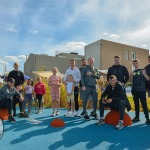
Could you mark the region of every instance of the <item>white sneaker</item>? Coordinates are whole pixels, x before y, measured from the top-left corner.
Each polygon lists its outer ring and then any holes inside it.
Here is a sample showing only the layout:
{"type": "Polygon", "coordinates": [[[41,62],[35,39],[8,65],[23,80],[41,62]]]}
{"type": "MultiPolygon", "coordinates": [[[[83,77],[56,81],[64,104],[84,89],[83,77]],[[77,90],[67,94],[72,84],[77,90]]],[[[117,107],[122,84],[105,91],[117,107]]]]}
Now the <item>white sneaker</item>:
{"type": "Polygon", "coordinates": [[[56,115],[59,115],[59,111],[58,112],[57,110],[56,115]]]}
{"type": "Polygon", "coordinates": [[[71,117],[74,117],[75,116],[74,112],[72,112],[71,117]]]}
{"type": "Polygon", "coordinates": [[[80,114],[77,110],[75,116],[80,117],[80,114]]]}
{"type": "Polygon", "coordinates": [[[63,116],[69,117],[69,112],[68,112],[63,116]]]}
{"type": "Polygon", "coordinates": [[[51,116],[52,117],[54,117],[56,115],[54,111],[51,116]]]}

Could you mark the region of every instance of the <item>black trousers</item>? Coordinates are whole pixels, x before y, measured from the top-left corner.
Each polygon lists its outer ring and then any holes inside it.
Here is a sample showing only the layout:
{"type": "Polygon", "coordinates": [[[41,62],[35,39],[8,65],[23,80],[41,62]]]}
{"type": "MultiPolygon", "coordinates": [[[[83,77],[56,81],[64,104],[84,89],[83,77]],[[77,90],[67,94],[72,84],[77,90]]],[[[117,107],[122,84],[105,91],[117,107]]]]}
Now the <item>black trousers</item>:
{"type": "Polygon", "coordinates": [[[9,98],[2,98],[4,99],[0,100],[0,108],[7,108],[8,110],[9,115],[13,114],[12,113],[12,104],[13,100],[9,98]]]}
{"type": "Polygon", "coordinates": [[[16,113],[16,104],[20,104],[19,105],[20,112],[23,112],[23,101],[20,101],[19,98],[15,98],[14,96],[13,101],[13,112],[16,113]]]}
{"type": "Polygon", "coordinates": [[[124,119],[124,115],[126,106],[126,102],[124,100],[116,101],[112,101],[112,103],[107,104],[103,104],[101,99],[99,102],[100,107],[99,105],[100,113],[100,117],[103,117],[104,115],[104,111],[105,107],[108,107],[112,109],[113,110],[118,110],[120,114],[120,120],[123,120],[124,119]]]}
{"type": "Polygon", "coordinates": [[[38,101],[39,110],[40,109],[42,108],[42,97],[44,97],[40,94],[37,94],[36,97],[38,101]]]}
{"type": "Polygon", "coordinates": [[[75,106],[75,110],[78,111],[79,110],[79,106],[78,99],[79,89],[77,85],[74,89],[74,98],[75,106]]]}
{"type": "Polygon", "coordinates": [[[146,91],[132,91],[133,98],[135,107],[135,117],[139,118],[139,111],[140,113],[139,104],[139,99],[140,101],[145,115],[145,117],[148,121],[149,117],[148,109],[146,99],[146,91]]]}

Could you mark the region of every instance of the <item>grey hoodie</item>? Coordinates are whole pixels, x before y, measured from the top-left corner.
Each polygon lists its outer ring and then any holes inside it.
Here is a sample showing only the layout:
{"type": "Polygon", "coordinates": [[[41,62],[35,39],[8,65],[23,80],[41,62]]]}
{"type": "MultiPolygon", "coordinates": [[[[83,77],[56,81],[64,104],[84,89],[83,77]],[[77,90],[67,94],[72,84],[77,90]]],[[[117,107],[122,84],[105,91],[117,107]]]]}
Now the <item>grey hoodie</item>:
{"type": "Polygon", "coordinates": [[[15,87],[11,87],[11,88],[7,85],[9,84],[6,84],[3,86],[2,87],[0,90],[0,100],[4,98],[8,98],[12,99],[15,94],[19,97],[22,95],[17,91],[15,87]]]}
{"type": "Polygon", "coordinates": [[[88,65],[82,69],[81,74],[81,82],[82,86],[84,86],[95,87],[96,85],[96,79],[100,79],[100,76],[97,68],[94,67],[92,68],[88,65]],[[87,76],[86,74],[87,72],[91,72],[93,74],[91,76],[87,76]]]}

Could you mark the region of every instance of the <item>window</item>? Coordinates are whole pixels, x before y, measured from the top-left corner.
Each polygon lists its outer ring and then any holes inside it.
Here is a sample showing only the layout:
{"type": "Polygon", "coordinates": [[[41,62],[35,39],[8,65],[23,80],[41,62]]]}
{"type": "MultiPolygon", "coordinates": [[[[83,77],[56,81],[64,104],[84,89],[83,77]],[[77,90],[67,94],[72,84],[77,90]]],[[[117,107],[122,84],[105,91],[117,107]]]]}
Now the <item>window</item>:
{"type": "Polygon", "coordinates": [[[132,52],[131,55],[132,60],[136,59],[136,55],[135,52],[132,52]]]}
{"type": "Polygon", "coordinates": [[[129,60],[129,50],[126,50],[125,53],[125,59],[128,60],[129,60]]]}
{"type": "MultiPolygon", "coordinates": [[[[136,56],[135,52],[132,52],[131,54],[132,62],[135,58],[136,60],[136,56]]],[[[132,71],[136,69],[134,68],[132,64],[132,71]]]]}

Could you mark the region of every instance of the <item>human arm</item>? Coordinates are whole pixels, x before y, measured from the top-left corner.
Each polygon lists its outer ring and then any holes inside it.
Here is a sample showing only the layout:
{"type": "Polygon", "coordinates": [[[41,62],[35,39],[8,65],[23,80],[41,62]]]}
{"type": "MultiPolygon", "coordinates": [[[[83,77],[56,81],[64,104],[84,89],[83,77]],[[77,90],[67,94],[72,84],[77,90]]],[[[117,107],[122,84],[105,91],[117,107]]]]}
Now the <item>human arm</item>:
{"type": "Polygon", "coordinates": [[[126,67],[124,65],[124,75],[125,79],[124,80],[124,84],[126,84],[129,79],[129,73],[126,67]]]}
{"type": "Polygon", "coordinates": [[[142,68],[142,73],[146,80],[149,81],[150,79],[148,75],[147,75],[145,70],[143,69],[142,68]]]}

